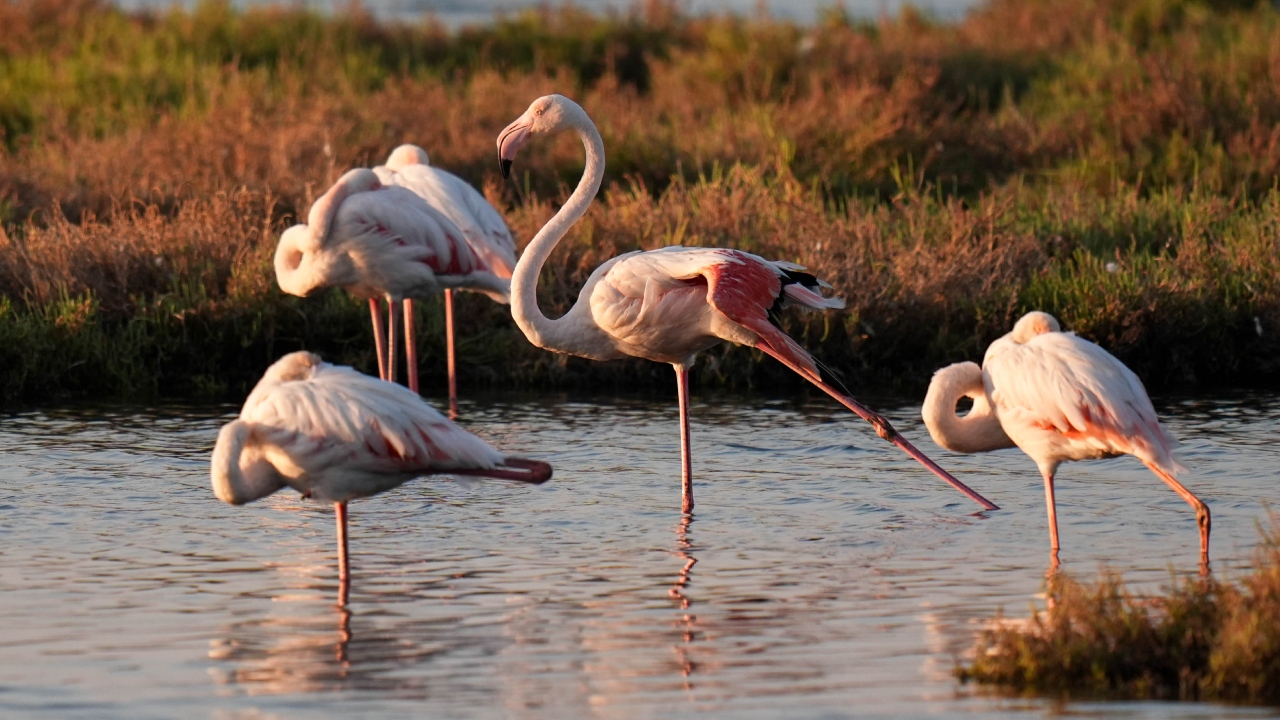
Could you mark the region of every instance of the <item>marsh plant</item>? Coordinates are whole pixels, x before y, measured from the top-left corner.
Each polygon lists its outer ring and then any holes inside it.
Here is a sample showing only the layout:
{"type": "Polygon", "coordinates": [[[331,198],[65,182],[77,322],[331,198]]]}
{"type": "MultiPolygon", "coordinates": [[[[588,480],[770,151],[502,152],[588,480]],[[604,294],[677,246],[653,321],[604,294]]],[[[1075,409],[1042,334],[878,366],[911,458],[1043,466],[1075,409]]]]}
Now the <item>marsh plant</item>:
{"type": "MultiPolygon", "coordinates": [[[[1189,0],[993,0],[956,24],[939,24],[914,11],[864,22],[833,11],[808,28],[777,19],[687,16],[660,0],[601,17],[566,7],[505,16],[486,26],[450,31],[432,23],[378,23],[357,8],[330,17],[295,8],[238,9],[218,1],[154,13],[127,13],[97,0],[0,0],[0,352],[7,400],[61,394],[243,393],[271,359],[303,347],[370,370],[373,356],[361,306],[340,293],[300,301],[279,295],[268,262],[276,239],[346,168],[379,163],[402,141],[423,145],[434,163],[463,175],[504,211],[521,244],[551,215],[581,171],[580,151],[568,140],[531,149],[515,182],[500,182],[493,138],[533,98],[552,91],[575,96],[598,122],[609,154],[605,190],[548,264],[541,284],[547,309],[568,307],[589,270],[616,253],[671,244],[732,246],[809,266],[849,298],[840,315],[786,318],[787,329],[855,385],[916,387],[940,364],[977,357],[1027,309],[1043,309],[1116,354],[1151,384],[1273,383],[1280,378],[1280,61],[1280,13],[1266,3],[1189,0]]],[[[668,385],[664,369],[628,362],[594,366],[537,352],[526,343],[501,307],[460,301],[460,374],[465,385],[668,385]]],[[[792,381],[752,350],[725,348],[710,352],[693,377],[704,385],[792,381]]],[[[438,335],[438,310],[427,308],[422,336],[438,335]]],[[[442,351],[428,340],[422,350],[424,368],[442,351]]]]}
{"type": "Polygon", "coordinates": [[[1048,580],[1049,606],[1025,622],[997,621],[979,637],[973,662],[956,669],[960,680],[992,685],[1015,694],[1086,698],[1215,700],[1280,705],[1280,526],[1273,517],[1270,529],[1265,531],[1249,571],[1237,578],[1191,578],[1176,580],[1159,595],[1150,598],[1129,593],[1118,574],[1106,573],[1092,583],[1082,583],[1063,573],[1048,580]]]}

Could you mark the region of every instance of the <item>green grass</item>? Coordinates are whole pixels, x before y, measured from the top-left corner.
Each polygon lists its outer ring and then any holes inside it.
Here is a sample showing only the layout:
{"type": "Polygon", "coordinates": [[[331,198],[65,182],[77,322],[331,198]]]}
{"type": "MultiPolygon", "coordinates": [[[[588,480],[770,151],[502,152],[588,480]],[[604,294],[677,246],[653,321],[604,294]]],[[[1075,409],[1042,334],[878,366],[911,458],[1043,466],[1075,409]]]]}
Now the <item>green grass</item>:
{"type": "MultiPolygon", "coordinates": [[[[92,0],[0,0],[0,287],[4,401],[29,401],[46,397],[191,393],[237,398],[273,356],[302,346],[369,369],[364,306],[338,296],[297,302],[275,291],[269,258],[278,234],[348,167],[378,163],[401,141],[421,143],[437,163],[482,186],[524,243],[581,173],[581,150],[569,139],[534,144],[522,154],[516,183],[498,179],[493,138],[537,96],[555,90],[579,99],[600,125],[608,156],[606,190],[543,274],[544,304],[565,309],[592,267],[621,252],[670,244],[727,245],[805,264],[849,298],[845,312],[788,318],[786,327],[857,387],[918,390],[938,365],[976,357],[1026,309],[1045,309],[1127,361],[1151,387],[1217,384],[1272,386],[1280,382],[1280,211],[1280,14],[1267,3],[1190,0],[993,0],[956,25],[935,23],[913,11],[867,23],[830,11],[812,28],[776,20],[688,17],[661,1],[602,18],[571,9],[530,11],[453,34],[430,23],[380,24],[358,11],[328,17],[299,9],[236,9],[218,1],[154,14],[128,14],[92,0]]],[[[534,387],[645,385],[669,389],[669,370],[640,363],[593,364],[549,356],[526,345],[502,307],[467,298],[461,307],[463,384],[534,387]]],[[[694,382],[728,386],[799,387],[754,351],[721,348],[710,351],[694,382]]],[[[422,346],[428,383],[437,359],[435,338],[422,346]]],[[[437,338],[435,312],[423,318],[425,336],[437,338]]]]}

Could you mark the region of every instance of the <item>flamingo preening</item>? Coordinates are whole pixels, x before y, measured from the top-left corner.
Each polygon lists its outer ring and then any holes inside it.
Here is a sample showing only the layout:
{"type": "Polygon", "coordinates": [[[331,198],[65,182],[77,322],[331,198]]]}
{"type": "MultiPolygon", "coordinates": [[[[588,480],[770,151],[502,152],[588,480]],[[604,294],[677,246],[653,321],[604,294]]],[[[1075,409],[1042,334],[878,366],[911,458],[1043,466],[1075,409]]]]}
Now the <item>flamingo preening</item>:
{"type": "Polygon", "coordinates": [[[935,372],[921,413],[935,442],[956,452],[974,453],[1017,446],[1037,463],[1044,481],[1053,563],[1056,567],[1059,544],[1055,505],[1054,476],[1061,462],[1132,454],[1195,509],[1199,528],[1202,567],[1207,567],[1211,521],[1209,507],[1174,477],[1182,469],[1171,456],[1176,440],[1161,426],[1141,381],[1132,371],[1098,345],[1061,330],[1057,320],[1044,312],[1030,312],[1019,320],[1011,332],[988,346],[982,366],[969,362],[954,364],[935,372]],[[973,408],[963,417],[957,417],[957,403],[962,396],[973,399],[973,408]]]}
{"type": "MultiPolygon", "coordinates": [[[[372,169],[383,184],[400,186],[412,191],[442,213],[461,230],[468,246],[482,265],[492,274],[504,279],[511,277],[516,261],[515,242],[503,218],[476,189],[457,176],[430,165],[427,152],[416,145],[406,144],[398,147],[390,154],[385,165],[372,169]]],[[[445,315],[448,379],[451,414],[457,416],[453,298],[454,287],[443,289],[445,315]]],[[[405,298],[403,303],[407,326],[411,326],[414,312],[412,298],[405,298]]],[[[490,296],[506,304],[506,297],[490,296]]],[[[466,285],[457,285],[460,290],[471,289],[466,285]]]]}
{"type": "MultiPolygon", "coordinates": [[[[498,302],[506,302],[515,249],[482,240],[495,235],[493,217],[463,221],[466,231],[453,218],[472,217],[475,200],[456,188],[465,185],[460,179],[439,179],[441,173],[423,165],[397,165],[381,168],[391,181],[418,180],[417,188],[446,187],[430,202],[409,186],[383,183],[375,171],[359,169],[349,171],[312,205],[307,222],[285,230],[277,247],[274,263],[278,282],[283,291],[303,297],[334,285],[368,299],[373,320],[380,376],[395,381],[398,350],[399,304],[403,300],[409,387],[418,391],[418,375],[412,299],[446,292],[451,413],[456,414],[456,381],[454,372],[452,332],[452,289],[466,289],[485,293],[498,302]],[[385,296],[390,307],[385,337],[378,301],[385,296]]],[[[480,204],[488,205],[472,189],[480,204]]],[[[396,152],[391,160],[407,153],[396,152]]]]}
{"type": "Polygon", "coordinates": [[[693,503],[688,421],[688,373],[697,353],[724,340],[757,348],[772,356],[874,425],[878,435],[900,447],[944,480],[990,510],[997,507],[941,469],[907,441],[881,416],[872,412],[822,378],[818,363],[774,323],[780,309],[795,305],[816,310],[843,307],[843,301],[819,294],[826,284],[795,264],[767,260],[739,250],[673,247],[625,254],[604,263],[589,276],[576,303],[561,319],[545,318],[537,305],[536,283],[540,270],[569,228],[585,214],[602,181],[604,165],[603,143],[596,127],[579,105],[561,95],[539,97],[523,115],[503,130],[497,142],[504,177],[519,150],[533,137],[574,129],[580,136],[586,151],[586,166],[579,184],[554,217],[541,229],[526,248],[512,276],[511,295],[513,318],[532,343],[542,348],[598,360],[638,357],[671,364],[676,371],[681,425],[683,513],[692,512],[693,503]]]}
{"type": "Polygon", "coordinates": [[[416,477],[435,474],[472,475],[542,484],[551,477],[552,468],[546,463],[507,456],[444,417],[410,389],[361,374],[350,368],[329,365],[310,352],[295,352],[281,358],[269,368],[249,396],[238,418],[221,428],[211,461],[211,481],[217,498],[239,506],[290,486],[307,498],[335,503],[339,559],[339,605],[345,605],[348,594],[347,501],[382,493],[416,477]]]}

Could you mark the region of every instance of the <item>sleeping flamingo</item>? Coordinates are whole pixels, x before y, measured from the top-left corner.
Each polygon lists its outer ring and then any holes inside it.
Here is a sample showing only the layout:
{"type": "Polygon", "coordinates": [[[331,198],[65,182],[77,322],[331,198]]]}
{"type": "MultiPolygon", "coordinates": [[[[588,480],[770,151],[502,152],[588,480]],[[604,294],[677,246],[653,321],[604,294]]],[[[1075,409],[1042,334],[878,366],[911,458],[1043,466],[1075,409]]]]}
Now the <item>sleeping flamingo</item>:
{"type": "MultiPolygon", "coordinates": [[[[396,374],[398,302],[461,287],[485,293],[499,302],[507,302],[510,271],[501,266],[495,269],[491,255],[475,251],[460,228],[441,211],[405,187],[384,185],[371,169],[350,170],[312,205],[307,223],[293,226],[282,234],[273,262],[281,290],[302,297],[336,285],[370,301],[381,377],[394,382],[396,374]],[[378,298],[386,297],[389,304],[388,336],[384,340],[378,298]]],[[[406,302],[405,328],[409,387],[418,392],[416,345],[411,302],[406,302]]],[[[451,411],[456,411],[456,399],[451,395],[451,411]]],[[[451,394],[454,386],[451,366],[451,394]]]]}
{"type": "Polygon", "coordinates": [[[1061,461],[1134,455],[1195,509],[1200,533],[1201,564],[1207,568],[1211,521],[1209,507],[1174,478],[1180,468],[1171,454],[1177,441],[1161,426],[1140,379],[1123,364],[1096,344],[1060,330],[1057,319],[1041,311],[1023,315],[1011,332],[988,346],[982,368],[971,362],[953,364],[934,373],[921,414],[935,442],[948,449],[967,454],[1017,446],[1037,463],[1044,480],[1053,566],[1057,565],[1059,543],[1053,478],[1061,461]],[[957,417],[956,406],[961,396],[973,399],[972,409],[963,417],[957,417]]]}
{"type": "Polygon", "coordinates": [[[578,186],[554,217],[541,229],[526,248],[512,278],[512,315],[531,343],[550,350],[598,360],[638,357],[671,364],[676,371],[681,427],[682,473],[682,511],[689,514],[693,505],[688,419],[688,373],[697,353],[724,340],[757,348],[772,356],[871,423],[881,437],[895,444],[949,483],[989,510],[997,507],[941,469],[895,431],[887,421],[822,379],[819,364],[775,324],[780,309],[795,305],[812,309],[842,308],[843,301],[820,295],[821,288],[831,287],[792,263],[771,261],[739,250],[673,247],[625,254],[604,263],[589,276],[575,305],[560,319],[545,318],[537,305],[535,281],[557,243],[588,208],[598,190],[604,170],[603,142],[596,128],[581,107],[564,96],[552,95],[536,99],[526,112],[503,131],[497,141],[504,177],[519,150],[533,137],[571,129],[578,133],[586,149],[586,167],[578,186]]]}
{"type": "Polygon", "coordinates": [[[552,468],[544,462],[509,457],[445,418],[409,389],[364,375],[349,368],[330,365],[311,353],[300,351],[284,356],[271,366],[250,394],[238,418],[221,428],[212,456],[211,479],[215,496],[229,504],[242,505],[290,486],[308,498],[335,504],[339,557],[339,605],[345,605],[349,587],[347,543],[347,501],[388,491],[415,477],[438,474],[471,475],[539,483],[551,478],[552,468]]]}
{"type": "MultiPolygon", "coordinates": [[[[373,168],[383,185],[395,185],[409,189],[442,213],[460,229],[469,247],[483,266],[499,278],[510,279],[516,262],[516,249],[514,239],[502,217],[477,190],[456,175],[431,166],[426,151],[416,145],[406,144],[398,147],[390,154],[385,165],[373,168]]],[[[451,414],[456,416],[457,404],[453,310],[453,287],[444,289],[447,360],[451,414]]],[[[406,298],[403,303],[407,326],[412,325],[414,313],[412,298],[406,298]]],[[[458,289],[470,289],[462,284],[458,289]]],[[[505,303],[507,298],[503,297],[499,301],[505,303]]]]}

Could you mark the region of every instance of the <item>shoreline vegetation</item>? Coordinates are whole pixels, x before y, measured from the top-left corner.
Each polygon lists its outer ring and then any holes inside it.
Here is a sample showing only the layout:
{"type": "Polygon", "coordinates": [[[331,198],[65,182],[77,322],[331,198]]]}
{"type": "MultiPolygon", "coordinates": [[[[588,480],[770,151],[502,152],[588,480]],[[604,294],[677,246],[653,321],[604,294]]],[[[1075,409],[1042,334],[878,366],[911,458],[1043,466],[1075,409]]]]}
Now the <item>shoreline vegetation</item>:
{"type": "MultiPolygon", "coordinates": [[[[550,261],[539,286],[547,314],[568,308],[591,268],[617,253],[672,244],[723,245],[804,264],[848,299],[846,311],[785,317],[785,329],[858,389],[923,390],[934,368],[981,355],[1025,310],[1042,309],[1127,362],[1151,388],[1280,385],[1280,13],[1268,3],[1217,0],[992,0],[955,24],[936,23],[914,11],[866,22],[832,11],[810,28],[763,18],[691,17],[658,0],[606,17],[559,5],[452,32],[430,22],[380,25],[357,7],[335,16],[284,8],[235,9],[222,1],[155,13],[127,13],[95,0],[0,0],[0,382],[2,401],[141,396],[242,397],[275,358],[302,347],[369,372],[374,366],[367,307],[339,291],[306,300],[281,295],[270,260],[278,236],[347,168],[379,164],[403,141],[424,146],[435,163],[482,187],[524,245],[567,195],[582,169],[581,148],[568,138],[529,149],[510,184],[499,181],[494,138],[533,98],[553,91],[573,96],[600,122],[609,172],[601,196],[550,261]]],[[[457,302],[461,388],[670,388],[670,368],[642,362],[592,363],[539,351],[524,340],[503,306],[466,294],[457,302]]],[[[721,346],[703,355],[692,377],[703,386],[799,388],[802,383],[753,350],[721,346]]],[[[442,324],[438,299],[420,313],[424,389],[444,387],[442,324]]]]}
{"type": "Polygon", "coordinates": [[[971,663],[958,665],[954,674],[962,681],[990,685],[1003,694],[1105,700],[1191,700],[1280,705],[1280,525],[1273,514],[1269,531],[1263,528],[1250,570],[1227,582],[1213,577],[1176,579],[1157,596],[1143,597],[1128,592],[1117,573],[1105,573],[1092,584],[1082,583],[1061,572],[1049,578],[1046,595],[1054,601],[1027,621],[997,620],[979,637],[971,663]]]}

